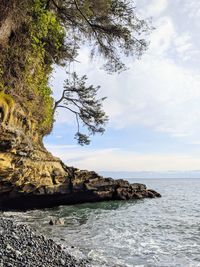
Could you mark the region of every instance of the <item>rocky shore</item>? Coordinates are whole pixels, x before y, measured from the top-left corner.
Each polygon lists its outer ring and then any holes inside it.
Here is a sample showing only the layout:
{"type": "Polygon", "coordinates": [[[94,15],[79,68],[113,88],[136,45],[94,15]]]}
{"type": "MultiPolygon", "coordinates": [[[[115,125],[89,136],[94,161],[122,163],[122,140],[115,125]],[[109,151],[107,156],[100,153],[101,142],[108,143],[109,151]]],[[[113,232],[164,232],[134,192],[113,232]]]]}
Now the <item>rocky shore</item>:
{"type": "MultiPolygon", "coordinates": [[[[43,143],[44,137],[51,133],[53,128],[55,111],[58,107],[65,107],[77,116],[78,127],[76,137],[82,138],[83,143],[87,143],[87,138],[79,132],[79,119],[91,134],[104,132],[104,124],[108,119],[101,108],[103,98],[96,99],[98,87],[85,86],[86,77],[79,78],[71,73],[73,82],[63,86],[63,95],[58,101],[54,101],[52,92],[48,83],[54,63],[63,66],[64,62],[72,62],[77,55],[80,46],[65,44],[65,22],[71,26],[71,20],[66,15],[66,22],[64,13],[73,10],[73,16],[74,26],[70,29],[84,29],[85,37],[91,37],[91,30],[85,17],[76,5],[65,4],[69,1],[30,1],[10,0],[0,0],[0,7],[0,132],[0,210],[15,209],[27,209],[51,207],[61,205],[112,200],[124,200],[159,197],[161,195],[153,190],[148,190],[143,184],[131,184],[124,180],[115,180],[111,178],[105,178],[92,171],[82,170],[65,165],[60,159],[48,152],[43,143]],[[47,29],[39,33],[36,29],[43,28],[47,29]],[[39,16],[46,18],[48,24],[39,16]],[[71,104],[75,109],[71,110],[71,104]],[[68,93],[72,97],[67,97],[68,93]]],[[[125,49],[125,54],[133,44],[126,33],[123,41],[128,45],[125,49]]],[[[112,37],[121,46],[120,38],[123,38],[117,30],[112,37]]],[[[115,48],[113,51],[110,46],[103,46],[99,46],[109,51],[113,59],[115,48]]],[[[110,36],[110,28],[102,34],[103,40],[110,36]]],[[[102,1],[105,10],[109,10],[106,3],[111,1],[102,1]]],[[[93,9],[96,5],[90,5],[83,13],[93,9]]],[[[108,68],[114,66],[112,60],[108,61],[108,68]]],[[[116,67],[121,65],[116,54],[116,67]]],[[[130,13],[127,3],[123,9],[130,13]]],[[[124,25],[119,23],[119,30],[123,26],[129,31],[124,25]]],[[[141,51],[144,44],[135,50],[141,51]]],[[[97,27],[101,34],[103,29],[97,27]]],[[[87,38],[95,43],[95,39],[87,38]]],[[[138,22],[142,28],[143,22],[138,22]]],[[[75,40],[78,44],[82,40],[75,40]]],[[[79,1],[84,3],[89,1],[79,1]]]]}
{"type": "Polygon", "coordinates": [[[51,239],[47,239],[42,235],[38,234],[25,225],[19,225],[12,221],[4,218],[0,218],[0,267],[40,267],[63,267],[61,266],[70,267],[86,267],[91,266],[87,260],[78,260],[69,254],[65,252],[61,245],[57,244],[51,239]]]}
{"type": "Polygon", "coordinates": [[[51,207],[61,205],[74,204],[86,202],[94,202],[112,200],[124,200],[148,198],[160,197],[160,194],[153,190],[147,189],[145,185],[137,183],[131,185],[128,181],[121,179],[116,180],[111,178],[105,178],[92,171],[83,170],[65,165],[60,159],[55,157],[45,149],[41,141],[35,140],[30,130],[25,130],[18,121],[17,127],[5,126],[7,127],[0,127],[0,210],[13,209],[19,209],[23,210],[35,208],[40,208],[51,207]]]}

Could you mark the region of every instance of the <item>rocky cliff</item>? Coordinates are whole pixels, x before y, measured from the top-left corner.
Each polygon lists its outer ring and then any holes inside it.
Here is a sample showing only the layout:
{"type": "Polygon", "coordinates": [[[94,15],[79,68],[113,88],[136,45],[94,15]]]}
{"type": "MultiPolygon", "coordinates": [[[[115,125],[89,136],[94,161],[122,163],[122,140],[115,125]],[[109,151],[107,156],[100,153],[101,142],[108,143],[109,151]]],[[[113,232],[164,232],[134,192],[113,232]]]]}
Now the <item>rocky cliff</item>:
{"type": "MultiPolygon", "coordinates": [[[[110,178],[103,178],[94,172],[84,171],[71,167],[66,166],[61,160],[52,156],[44,147],[42,141],[43,137],[51,132],[54,120],[54,102],[51,89],[48,82],[54,64],[63,66],[64,62],[73,60],[77,52],[74,45],[75,40],[73,27],[73,39],[66,44],[66,27],[70,28],[61,11],[67,12],[72,9],[73,13],[79,23],[74,22],[79,34],[79,26],[85,23],[85,37],[90,38],[88,26],[76,5],[66,4],[63,9],[56,5],[63,1],[1,0],[0,5],[0,209],[47,207],[61,204],[78,203],[89,201],[98,201],[116,199],[129,199],[161,196],[153,190],[147,190],[145,186],[140,184],[131,184],[123,180],[114,180],[110,178]]],[[[83,9],[86,13],[88,9],[83,9]]]]}
{"type": "Polygon", "coordinates": [[[104,178],[92,171],[80,170],[76,168],[66,166],[59,158],[54,157],[46,150],[38,139],[36,133],[27,128],[28,122],[25,126],[22,118],[17,120],[18,126],[14,124],[4,125],[0,125],[0,209],[21,209],[49,207],[62,204],[72,204],[86,202],[92,202],[106,200],[124,200],[160,197],[160,194],[152,190],[148,190],[144,184],[131,184],[124,180],[115,180],[111,178],[104,178]]]}

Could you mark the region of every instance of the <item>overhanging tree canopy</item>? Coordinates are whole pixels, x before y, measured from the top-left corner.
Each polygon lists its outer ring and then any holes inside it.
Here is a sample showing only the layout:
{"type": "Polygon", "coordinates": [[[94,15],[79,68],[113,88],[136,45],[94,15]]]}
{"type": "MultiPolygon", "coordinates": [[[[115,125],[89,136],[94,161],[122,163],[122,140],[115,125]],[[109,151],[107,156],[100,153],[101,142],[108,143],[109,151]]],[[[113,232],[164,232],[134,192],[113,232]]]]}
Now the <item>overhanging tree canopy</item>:
{"type": "Polygon", "coordinates": [[[0,4],[0,32],[3,37],[0,40],[0,89],[13,96],[16,102],[18,103],[38,121],[38,130],[42,136],[50,132],[53,124],[54,112],[57,107],[63,107],[71,111],[75,114],[78,125],[78,131],[75,136],[80,144],[89,144],[88,136],[80,133],[79,120],[86,126],[91,134],[100,133],[104,131],[103,127],[107,119],[106,115],[102,109],[102,101],[105,99],[97,99],[96,95],[98,88],[86,85],[86,77],[79,78],[74,72],[73,76],[73,83],[66,81],[61,99],[56,102],[51,98],[51,89],[48,84],[53,64],[64,66],[67,63],[75,61],[81,47],[85,42],[91,49],[91,56],[101,55],[105,60],[104,68],[109,73],[122,71],[126,67],[121,59],[125,56],[141,56],[147,47],[147,42],[141,37],[143,33],[149,30],[147,23],[136,16],[133,0],[28,0],[23,1],[17,0],[2,0],[0,4]]]}

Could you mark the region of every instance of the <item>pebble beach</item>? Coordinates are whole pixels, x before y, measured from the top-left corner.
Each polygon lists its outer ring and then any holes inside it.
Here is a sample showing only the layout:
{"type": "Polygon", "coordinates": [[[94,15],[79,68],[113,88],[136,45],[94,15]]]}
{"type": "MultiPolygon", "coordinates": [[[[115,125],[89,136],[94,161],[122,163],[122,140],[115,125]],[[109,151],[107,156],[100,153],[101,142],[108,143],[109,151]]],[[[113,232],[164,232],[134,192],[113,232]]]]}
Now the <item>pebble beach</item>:
{"type": "Polygon", "coordinates": [[[42,235],[33,230],[29,226],[22,224],[18,224],[14,221],[9,219],[4,218],[0,218],[0,267],[34,267],[63,267],[61,266],[70,267],[89,267],[89,263],[86,259],[81,260],[77,260],[72,255],[68,254],[60,244],[56,244],[52,239],[47,239],[42,235]]]}

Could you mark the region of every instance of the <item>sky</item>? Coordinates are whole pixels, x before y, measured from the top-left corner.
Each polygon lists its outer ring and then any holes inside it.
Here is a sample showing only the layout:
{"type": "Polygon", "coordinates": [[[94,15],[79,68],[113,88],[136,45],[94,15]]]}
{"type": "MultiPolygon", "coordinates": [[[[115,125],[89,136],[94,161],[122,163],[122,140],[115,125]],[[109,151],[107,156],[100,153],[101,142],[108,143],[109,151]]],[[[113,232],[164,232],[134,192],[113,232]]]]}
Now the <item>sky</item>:
{"type": "MultiPolygon", "coordinates": [[[[200,170],[200,23],[200,0],[137,0],[135,3],[138,14],[141,18],[152,19],[152,24],[155,28],[149,36],[150,44],[148,51],[138,60],[132,58],[126,60],[128,70],[120,74],[108,75],[102,68],[102,61],[98,58],[91,62],[87,47],[82,48],[78,59],[81,63],[76,63],[74,67],[79,74],[87,74],[89,84],[101,85],[100,96],[108,96],[104,104],[104,109],[109,116],[109,122],[106,127],[105,134],[92,137],[91,145],[82,147],[76,144],[74,137],[76,126],[73,115],[61,109],[56,117],[56,121],[52,134],[45,138],[45,145],[54,155],[59,156],[68,166],[75,166],[81,169],[88,169],[98,171],[126,171],[130,172],[139,171],[181,171],[200,170]]],[[[66,70],[57,68],[51,81],[54,91],[54,96],[58,99],[62,91],[63,82],[66,77],[66,70]]]]}

